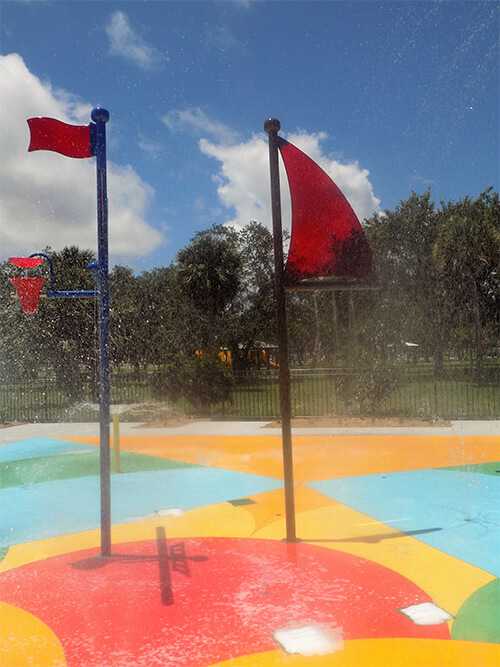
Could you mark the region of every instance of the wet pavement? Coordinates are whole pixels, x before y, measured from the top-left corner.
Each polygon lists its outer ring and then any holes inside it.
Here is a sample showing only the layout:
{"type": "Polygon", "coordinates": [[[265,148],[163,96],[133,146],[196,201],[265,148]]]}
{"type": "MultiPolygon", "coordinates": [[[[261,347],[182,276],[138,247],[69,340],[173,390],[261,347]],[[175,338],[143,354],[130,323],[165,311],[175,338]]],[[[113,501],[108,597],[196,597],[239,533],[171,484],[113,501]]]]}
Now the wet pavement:
{"type": "Polygon", "coordinates": [[[174,428],[152,429],[125,423],[120,424],[120,471],[112,475],[112,558],[100,557],[98,424],[28,424],[0,430],[1,501],[0,516],[0,664],[4,667],[212,667],[289,666],[412,667],[498,667],[500,663],[500,512],[500,421],[452,422],[450,426],[382,428],[378,427],[295,429],[293,440],[297,544],[283,542],[286,535],[280,431],[263,422],[197,422],[174,428]]]}

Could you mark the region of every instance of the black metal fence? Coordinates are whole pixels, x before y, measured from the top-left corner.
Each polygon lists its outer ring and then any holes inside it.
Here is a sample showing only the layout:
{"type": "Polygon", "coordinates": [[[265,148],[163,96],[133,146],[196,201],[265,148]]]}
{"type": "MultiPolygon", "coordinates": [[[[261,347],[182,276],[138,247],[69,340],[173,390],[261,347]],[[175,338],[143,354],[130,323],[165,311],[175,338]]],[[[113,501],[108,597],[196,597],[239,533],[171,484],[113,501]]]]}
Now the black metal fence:
{"type": "MultiPolygon", "coordinates": [[[[479,379],[471,369],[451,368],[437,379],[430,368],[392,367],[380,370],[299,369],[291,371],[292,414],[296,417],[340,416],[393,417],[423,419],[491,419],[500,417],[500,367],[487,368],[479,379]]],[[[26,381],[21,384],[0,385],[0,421],[54,422],[63,421],[98,421],[98,407],[95,397],[95,388],[82,382],[81,390],[72,396],[59,387],[54,377],[26,381]]],[[[228,399],[217,403],[207,403],[202,410],[205,416],[224,419],[272,419],[280,416],[279,383],[277,371],[262,370],[230,373],[228,399]]],[[[155,408],[162,408],[157,397],[158,378],[150,373],[138,379],[131,374],[113,375],[111,382],[111,404],[134,405],[134,411],[123,412],[123,419],[144,420],[154,415],[155,408]]],[[[178,412],[193,414],[194,407],[180,397],[177,402],[168,406],[178,412]]]]}

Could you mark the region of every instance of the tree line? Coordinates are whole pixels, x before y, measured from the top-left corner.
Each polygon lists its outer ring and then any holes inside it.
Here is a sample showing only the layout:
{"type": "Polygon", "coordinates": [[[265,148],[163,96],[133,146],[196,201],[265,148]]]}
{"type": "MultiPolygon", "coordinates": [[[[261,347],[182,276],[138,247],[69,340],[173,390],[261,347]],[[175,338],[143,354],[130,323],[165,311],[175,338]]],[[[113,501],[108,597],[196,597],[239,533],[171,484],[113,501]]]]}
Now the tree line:
{"type": "MultiPolygon", "coordinates": [[[[294,363],[316,366],[355,367],[380,365],[408,351],[434,363],[435,373],[439,375],[447,358],[471,359],[480,376],[486,355],[500,352],[500,204],[498,194],[490,188],[474,200],[468,197],[456,202],[443,202],[436,208],[429,191],[419,195],[414,192],[394,210],[372,216],[363,225],[373,252],[377,289],[365,292],[291,292],[287,294],[289,345],[294,363]]],[[[276,347],[273,244],[271,231],[262,223],[253,221],[240,230],[217,225],[196,234],[170,265],[135,274],[128,266],[115,266],[110,273],[111,304],[110,325],[112,367],[136,370],[167,365],[188,368],[190,363],[216,364],[219,349],[230,350],[234,370],[247,368],[251,349],[276,347]]],[[[11,295],[10,278],[20,272],[7,261],[1,265],[0,378],[5,383],[53,372],[62,388],[75,393],[83,380],[97,380],[97,301],[43,299],[36,314],[25,315],[11,295]]],[[[95,289],[94,282],[86,267],[96,259],[91,251],[68,246],[59,252],[45,248],[53,263],[57,289],[95,289]]],[[[45,263],[32,273],[49,276],[45,263]]]]}

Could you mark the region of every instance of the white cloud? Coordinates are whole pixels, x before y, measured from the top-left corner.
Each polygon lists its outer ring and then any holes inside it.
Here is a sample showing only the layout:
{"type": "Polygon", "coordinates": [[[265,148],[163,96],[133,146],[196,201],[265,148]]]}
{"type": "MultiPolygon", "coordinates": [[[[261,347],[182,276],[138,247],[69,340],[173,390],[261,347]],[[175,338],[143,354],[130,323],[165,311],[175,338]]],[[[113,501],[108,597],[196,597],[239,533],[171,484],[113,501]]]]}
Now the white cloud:
{"type": "Polygon", "coordinates": [[[224,53],[237,51],[244,54],[248,53],[248,47],[239,39],[238,39],[230,28],[227,23],[219,22],[221,23],[212,24],[207,28],[206,35],[206,43],[210,46],[215,48],[224,54],[224,53]]]}
{"type": "Polygon", "coordinates": [[[246,11],[250,10],[257,0],[219,0],[216,4],[218,7],[219,12],[216,19],[206,24],[205,28],[204,39],[205,43],[208,47],[216,49],[221,53],[222,57],[227,57],[231,54],[243,55],[247,56],[251,54],[248,45],[248,35],[239,31],[236,32],[231,28],[233,15],[241,10],[246,11]]]}
{"type": "Polygon", "coordinates": [[[162,58],[161,53],[155,48],[147,43],[133,28],[126,14],[120,11],[116,11],[111,17],[110,21],[105,28],[107,34],[110,41],[110,54],[123,57],[143,69],[150,69],[159,64],[162,58]]]}
{"type": "Polygon", "coordinates": [[[268,153],[267,145],[264,139],[255,136],[250,140],[240,144],[234,144],[230,146],[214,144],[205,139],[200,139],[200,149],[204,154],[214,157],[221,162],[220,170],[214,178],[217,185],[218,196],[225,207],[235,211],[235,217],[226,222],[242,227],[252,220],[257,220],[270,226],[270,203],[268,153]]]}
{"type": "MultiPolygon", "coordinates": [[[[29,131],[26,119],[36,116],[53,117],[70,124],[89,123],[91,105],[85,105],[66,92],[54,90],[48,83],[43,83],[29,71],[20,55],[10,54],[0,57],[0,87],[3,92],[0,101],[0,151],[2,156],[0,206],[0,247],[3,258],[12,255],[26,255],[40,250],[48,245],[58,250],[67,245],[77,245],[82,248],[97,250],[95,160],[69,158],[47,151],[26,152],[29,142],[29,131]]],[[[131,167],[119,167],[108,160],[109,236],[111,257],[141,257],[151,252],[164,240],[160,232],[150,226],[144,218],[153,191],[131,167]]]]}
{"type": "Polygon", "coordinates": [[[153,160],[159,157],[162,151],[162,146],[160,143],[150,139],[141,133],[140,132],[137,144],[138,146],[146,157],[153,160]]]}
{"type": "MultiPolygon", "coordinates": [[[[232,211],[233,217],[228,217],[226,223],[241,228],[254,219],[270,227],[272,223],[271,211],[268,145],[266,137],[253,136],[249,141],[231,145],[216,144],[204,139],[200,140],[200,150],[206,155],[216,158],[222,164],[214,179],[217,185],[217,193],[224,206],[232,211]]],[[[376,212],[380,212],[380,200],[374,196],[368,170],[360,168],[358,163],[343,164],[327,157],[322,152],[321,143],[326,137],[325,133],[311,134],[301,132],[285,137],[292,143],[305,152],[327,172],[342,191],[355,211],[360,221],[376,212]]],[[[291,208],[287,177],[280,161],[283,227],[289,229],[291,221],[291,208]]]]}
{"type": "Polygon", "coordinates": [[[186,131],[194,133],[196,136],[209,135],[217,142],[225,144],[231,144],[238,140],[238,133],[222,123],[209,119],[206,115],[199,107],[182,110],[172,110],[160,119],[172,132],[181,132],[186,131]]]}

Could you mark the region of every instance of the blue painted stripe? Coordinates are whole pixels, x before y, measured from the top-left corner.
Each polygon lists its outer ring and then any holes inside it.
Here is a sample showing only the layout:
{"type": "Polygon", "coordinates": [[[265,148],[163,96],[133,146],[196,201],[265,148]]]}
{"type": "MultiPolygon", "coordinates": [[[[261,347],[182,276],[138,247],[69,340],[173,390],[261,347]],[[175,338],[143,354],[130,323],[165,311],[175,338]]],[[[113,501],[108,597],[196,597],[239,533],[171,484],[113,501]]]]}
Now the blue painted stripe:
{"type": "Polygon", "coordinates": [[[35,458],[61,454],[78,452],[97,451],[95,446],[45,437],[39,437],[31,439],[10,443],[0,447],[0,462],[4,462],[24,459],[35,458]]]}
{"type": "Polygon", "coordinates": [[[414,532],[416,538],[448,554],[499,576],[500,568],[500,479],[490,475],[468,472],[458,469],[456,471],[444,470],[422,470],[352,477],[308,483],[310,487],[356,510],[392,527],[410,534],[414,532]]]}
{"type": "MultiPolygon", "coordinates": [[[[187,468],[181,469],[113,475],[111,482],[112,497],[111,504],[112,524],[119,524],[143,518],[161,509],[176,508],[187,510],[281,488],[283,482],[266,477],[212,468],[187,468]]],[[[1,491],[1,504],[0,547],[98,528],[100,524],[100,500],[99,477],[84,477],[76,479],[41,483],[29,486],[8,488],[1,491]]]]}

